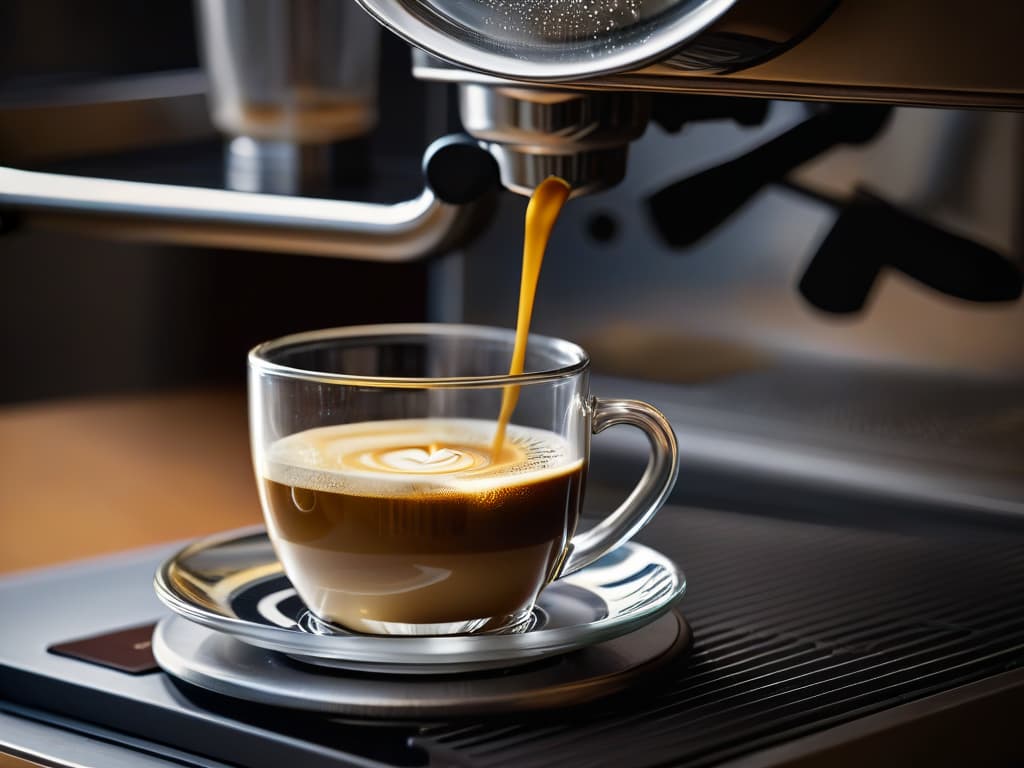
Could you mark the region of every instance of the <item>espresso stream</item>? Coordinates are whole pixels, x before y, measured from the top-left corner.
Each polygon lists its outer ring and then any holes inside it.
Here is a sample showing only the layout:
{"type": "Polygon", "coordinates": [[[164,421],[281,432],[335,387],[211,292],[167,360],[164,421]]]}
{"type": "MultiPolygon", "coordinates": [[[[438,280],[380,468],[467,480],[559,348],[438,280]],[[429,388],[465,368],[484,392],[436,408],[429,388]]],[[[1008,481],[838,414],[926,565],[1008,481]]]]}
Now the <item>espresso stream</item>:
{"type": "MultiPolygon", "coordinates": [[[[513,355],[509,370],[509,376],[524,374],[527,342],[540,271],[552,229],[571,191],[569,184],[560,178],[552,176],[547,178],[534,190],[527,208],[524,230],[523,262],[513,355]]],[[[517,404],[519,393],[519,386],[509,386],[504,389],[502,404],[492,447],[493,455],[498,455],[501,451],[508,423],[517,404]]]]}

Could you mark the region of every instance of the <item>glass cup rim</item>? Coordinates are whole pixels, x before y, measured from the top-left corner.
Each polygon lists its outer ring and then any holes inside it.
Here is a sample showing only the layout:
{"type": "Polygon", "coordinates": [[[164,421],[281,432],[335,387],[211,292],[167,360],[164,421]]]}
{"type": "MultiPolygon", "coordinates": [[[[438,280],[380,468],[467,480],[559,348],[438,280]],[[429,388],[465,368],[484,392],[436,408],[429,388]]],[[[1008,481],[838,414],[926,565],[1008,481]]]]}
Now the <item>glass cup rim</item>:
{"type": "Polygon", "coordinates": [[[515,330],[481,325],[445,323],[400,323],[345,326],[294,333],[258,344],[248,352],[248,362],[250,371],[282,377],[328,384],[389,388],[456,388],[493,387],[541,383],[570,378],[583,372],[589,367],[590,359],[585,350],[575,343],[555,337],[530,333],[527,344],[533,349],[540,347],[574,361],[565,366],[511,376],[507,374],[449,377],[393,377],[336,373],[303,369],[272,362],[268,355],[291,346],[325,340],[383,339],[390,336],[464,337],[476,340],[497,340],[509,342],[510,348],[515,336],[515,330]]]}

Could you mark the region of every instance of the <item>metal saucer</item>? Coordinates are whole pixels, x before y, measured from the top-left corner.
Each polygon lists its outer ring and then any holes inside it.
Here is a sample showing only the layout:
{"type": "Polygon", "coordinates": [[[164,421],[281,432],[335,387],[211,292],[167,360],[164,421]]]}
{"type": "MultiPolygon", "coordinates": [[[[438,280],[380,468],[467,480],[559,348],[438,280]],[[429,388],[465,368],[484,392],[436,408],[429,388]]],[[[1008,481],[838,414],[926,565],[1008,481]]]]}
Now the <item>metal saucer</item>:
{"type": "Polygon", "coordinates": [[[666,664],[691,645],[691,633],[684,619],[675,610],[629,635],[590,646],[579,651],[509,670],[465,676],[412,677],[389,675],[375,676],[310,666],[296,662],[283,655],[258,648],[216,631],[172,615],[159,622],[151,642],[154,655],[164,671],[186,682],[223,695],[269,705],[362,717],[399,718],[470,715],[517,710],[531,710],[579,704],[625,689],[633,680],[666,664]]]}
{"type": "Polygon", "coordinates": [[[518,634],[491,634],[436,637],[373,636],[350,633],[317,634],[302,630],[305,608],[286,579],[264,530],[247,529],[199,540],[162,564],[155,577],[156,594],[171,610],[190,621],[258,647],[287,654],[307,663],[372,673],[431,674],[463,673],[525,664],[633,633],[667,613],[685,592],[685,577],[669,559],[649,548],[633,542],[626,543],[597,562],[546,587],[538,602],[531,630],[518,634]]]}

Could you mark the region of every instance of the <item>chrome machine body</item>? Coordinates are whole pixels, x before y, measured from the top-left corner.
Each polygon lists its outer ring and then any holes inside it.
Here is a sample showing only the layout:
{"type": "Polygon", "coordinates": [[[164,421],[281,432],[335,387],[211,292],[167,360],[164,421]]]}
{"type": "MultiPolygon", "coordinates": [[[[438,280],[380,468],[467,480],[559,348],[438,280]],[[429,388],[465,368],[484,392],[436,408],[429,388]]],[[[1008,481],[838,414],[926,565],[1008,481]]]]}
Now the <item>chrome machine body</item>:
{"type": "MultiPolygon", "coordinates": [[[[580,194],[608,190],[569,207],[553,251],[588,256],[552,260],[540,289],[537,320],[542,330],[582,338],[606,370],[680,385],[670,397],[693,415],[711,408],[709,441],[696,451],[710,463],[810,486],[849,488],[934,502],[955,497],[972,509],[1020,510],[1023,441],[1015,428],[1015,392],[1024,369],[1011,329],[1021,322],[1021,172],[1005,159],[1019,156],[1022,132],[1016,112],[1024,108],[1024,73],[1013,53],[1024,18],[1024,7],[995,0],[952,2],[685,0],[657,2],[538,2],[358,0],[379,22],[419,49],[413,61],[417,78],[457,84],[462,127],[497,161],[503,186],[525,195],[548,173],[568,179],[580,194]],[[839,463],[817,466],[801,458],[809,443],[835,450],[839,463]],[[968,382],[979,375],[996,388],[983,395],[968,382]],[[751,99],[778,100],[759,115],[751,99]],[[804,407],[808,398],[822,398],[824,410],[804,407]],[[986,422],[968,426],[955,411],[986,422]],[[740,380],[760,381],[745,395],[740,380]]],[[[486,236],[466,248],[461,310],[471,320],[494,323],[513,315],[516,257],[506,235],[486,236]]],[[[507,233],[517,225],[518,210],[505,206],[495,230],[507,233]]]]}
{"type": "Polygon", "coordinates": [[[833,0],[792,0],[773,4],[736,0],[697,0],[572,3],[412,2],[405,0],[359,0],[387,28],[427,53],[416,61],[416,76],[460,84],[460,110],[466,131],[486,144],[499,162],[504,186],[522,192],[548,173],[558,173],[585,192],[609,186],[622,180],[626,144],[641,133],[648,104],[642,93],[659,92],[1009,109],[1024,107],[1024,73],[1012,62],[1016,35],[1024,20],[1019,6],[992,0],[969,5],[957,2],[932,3],[923,1],[838,3],[833,0]],[[534,83],[534,88],[513,87],[510,81],[534,83]],[[589,91],[619,91],[618,97],[589,91]]]}

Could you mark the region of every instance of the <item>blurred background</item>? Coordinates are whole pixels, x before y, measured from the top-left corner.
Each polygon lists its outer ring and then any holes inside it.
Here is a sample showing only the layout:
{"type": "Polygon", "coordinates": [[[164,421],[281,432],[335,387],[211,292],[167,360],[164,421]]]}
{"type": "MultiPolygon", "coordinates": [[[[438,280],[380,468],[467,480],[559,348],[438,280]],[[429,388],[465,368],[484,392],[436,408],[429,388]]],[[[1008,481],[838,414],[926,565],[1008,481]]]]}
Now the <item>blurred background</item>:
{"type": "MultiPolygon", "coordinates": [[[[884,269],[863,312],[837,316],[814,309],[794,289],[854,189],[867,189],[905,211],[1020,260],[1023,122],[1009,113],[897,108],[879,137],[865,146],[834,149],[797,170],[786,185],[768,185],[722,225],[689,247],[669,248],[653,228],[645,199],[669,183],[742,154],[804,120],[815,107],[775,101],[757,126],[726,120],[696,122],[671,135],[655,123],[633,147],[626,182],[609,192],[573,202],[557,229],[538,297],[536,329],[578,340],[593,351],[600,370],[680,383],[785,356],[960,375],[1015,376],[1024,373],[1024,307],[1019,303],[980,304],[960,301],[924,286],[897,269],[884,269]]],[[[8,375],[0,379],[0,401],[170,388],[214,382],[240,384],[246,349],[261,340],[294,330],[362,322],[449,318],[510,326],[514,320],[523,198],[504,192],[497,218],[469,248],[428,262],[394,266],[334,259],[120,242],[116,232],[48,231],[18,227],[18,215],[5,212],[0,285],[0,350],[8,375]]],[[[0,15],[0,162],[12,166],[97,176],[217,187],[225,184],[224,142],[209,118],[193,4],[166,0],[146,3],[106,0],[85,7],[53,0],[4,3],[0,15]]],[[[384,34],[378,90],[379,122],[369,137],[337,143],[331,197],[395,202],[420,190],[419,159],[425,145],[458,124],[446,86],[412,81],[407,48],[384,34]]],[[[879,249],[893,238],[881,230],[873,235],[879,249]]]]}

